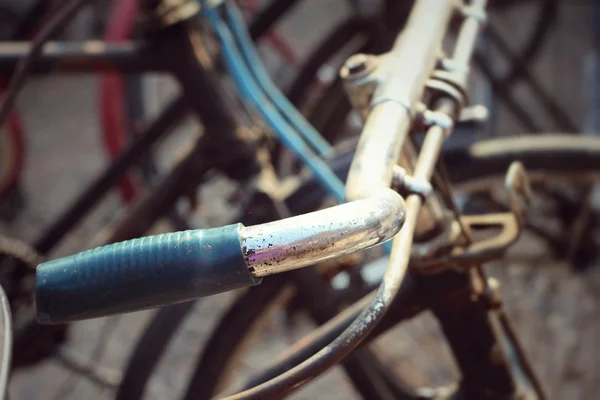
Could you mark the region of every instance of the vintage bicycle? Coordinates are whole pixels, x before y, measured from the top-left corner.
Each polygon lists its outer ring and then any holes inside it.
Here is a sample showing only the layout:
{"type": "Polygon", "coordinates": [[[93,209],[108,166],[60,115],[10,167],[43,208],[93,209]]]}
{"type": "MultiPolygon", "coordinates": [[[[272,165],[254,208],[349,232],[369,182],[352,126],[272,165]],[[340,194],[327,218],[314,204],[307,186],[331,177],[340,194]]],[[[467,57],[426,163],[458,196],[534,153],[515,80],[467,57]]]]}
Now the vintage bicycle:
{"type": "MultiPolygon", "coordinates": [[[[224,62],[240,93],[311,169],[318,182],[340,200],[345,196],[351,202],[310,214],[264,224],[203,230],[128,242],[41,265],[37,271],[37,317],[45,322],[62,322],[178,302],[224,290],[257,283],[263,277],[360,250],[394,237],[390,268],[374,298],[368,296],[313,333],[305,345],[251,383],[267,382],[251,391],[241,393],[238,398],[281,397],[348,355],[373,330],[387,309],[392,309],[379,326],[380,330],[430,307],[438,317],[464,375],[453,396],[472,398],[528,395],[543,398],[542,391],[525,359],[501,307],[495,282],[488,279],[479,267],[484,261],[499,258],[525,226],[525,208],[530,196],[527,176],[519,160],[534,174],[530,178],[551,174],[553,179],[578,173],[588,185],[597,163],[597,143],[594,139],[553,136],[479,142],[460,153],[451,173],[454,183],[487,179],[507,172],[506,187],[510,200],[507,212],[463,217],[451,196],[450,182],[443,169],[436,171],[441,146],[456,122],[466,118],[466,80],[469,61],[485,10],[485,1],[468,4],[420,0],[413,7],[407,24],[389,54],[379,57],[359,56],[365,64],[356,69],[356,58],[349,61],[343,72],[350,99],[367,120],[355,154],[350,150],[325,163],[303,140],[325,155],[328,149],[281,98],[261,69],[235,9],[228,4],[183,3],[172,9],[158,9],[159,25],[166,19],[171,41],[162,45],[162,51],[172,51],[176,36],[187,38],[189,51],[196,21],[192,16],[202,12],[221,43],[224,62]],[[449,58],[440,57],[441,43],[455,14],[462,20],[455,48],[449,58]],[[471,236],[473,230],[491,227],[502,227],[500,235],[481,240],[471,236]],[[333,171],[343,175],[347,168],[352,159],[345,190],[333,171]],[[412,245],[414,232],[419,230],[416,243],[412,245]],[[173,23],[173,14],[183,18],[173,23]],[[423,141],[415,140],[424,131],[423,141]],[[396,192],[405,195],[406,204],[396,192]],[[289,135],[294,130],[304,135],[289,135]],[[313,358],[298,364],[313,353],[313,358]]],[[[319,206],[323,198],[313,179],[300,183],[299,189],[281,194],[262,187],[271,207],[271,218],[303,213],[319,206]]],[[[344,368],[354,373],[356,385],[367,382],[360,391],[379,390],[377,399],[390,390],[396,396],[427,396],[410,392],[379,367],[372,381],[364,358],[373,360],[362,348],[355,358],[349,358],[344,368]],[[384,388],[373,384],[383,378],[384,388]]],[[[232,346],[207,346],[214,376],[198,373],[189,390],[188,397],[214,396],[236,347],[232,346]]],[[[247,292],[224,321],[251,325],[257,318],[231,318],[232,312],[243,313],[246,299],[263,292],[262,303],[247,308],[259,314],[282,287],[282,281],[267,277],[262,285],[247,292]]],[[[187,182],[200,161],[194,156],[178,167],[179,180],[187,182]]],[[[201,139],[204,157],[222,151],[204,135],[201,139]]],[[[177,196],[178,189],[171,180],[157,189],[163,196],[177,196]]],[[[322,322],[336,314],[340,304],[320,309],[322,322]]],[[[340,299],[326,290],[314,299],[335,304],[340,299]]],[[[216,114],[200,114],[220,128],[229,127],[216,114]]],[[[254,136],[248,134],[235,136],[222,146],[233,146],[254,136]]],[[[231,332],[241,345],[243,330],[219,327],[220,332],[231,332]]],[[[212,82],[207,79],[193,85],[205,95],[212,82]]],[[[224,169],[235,177],[244,161],[224,169]]],[[[271,175],[269,165],[255,160],[263,169],[262,177],[271,175]]],[[[124,52],[143,49],[128,45],[114,46],[124,52]]],[[[315,285],[324,278],[314,273],[307,286],[315,285]]],[[[189,71],[180,65],[174,73],[181,78],[189,71]]],[[[161,37],[149,35],[156,51],[161,37]]],[[[114,57],[125,66],[134,59],[114,57]]],[[[235,155],[255,156],[261,152],[247,151],[235,155]]],[[[53,54],[42,54],[44,62],[53,54]]]]}

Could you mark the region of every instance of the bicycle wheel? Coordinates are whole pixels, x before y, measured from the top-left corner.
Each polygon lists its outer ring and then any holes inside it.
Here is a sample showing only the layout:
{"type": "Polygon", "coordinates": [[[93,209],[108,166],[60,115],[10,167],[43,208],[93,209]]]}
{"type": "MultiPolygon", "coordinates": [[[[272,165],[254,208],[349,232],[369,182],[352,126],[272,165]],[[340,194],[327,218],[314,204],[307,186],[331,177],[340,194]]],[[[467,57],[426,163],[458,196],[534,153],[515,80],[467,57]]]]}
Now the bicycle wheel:
{"type": "MultiPolygon", "coordinates": [[[[456,148],[445,152],[445,159],[453,182],[463,190],[473,193],[480,193],[488,188],[495,178],[502,179],[510,164],[516,160],[521,161],[526,167],[534,183],[562,180],[572,185],[581,184],[587,185],[600,177],[600,140],[588,137],[575,137],[568,135],[537,135],[512,138],[501,138],[483,141],[464,148],[456,148]],[[480,177],[487,177],[484,182],[480,177]],[[575,176],[578,180],[571,180],[575,176]]],[[[273,308],[281,305],[280,296],[284,287],[266,280],[264,289],[260,286],[249,291],[235,302],[224,315],[205,346],[189,385],[186,399],[208,399],[217,394],[230,376],[233,368],[241,363],[243,353],[248,347],[260,326],[267,320],[273,308]]],[[[287,285],[295,285],[290,280],[287,285]]]]}

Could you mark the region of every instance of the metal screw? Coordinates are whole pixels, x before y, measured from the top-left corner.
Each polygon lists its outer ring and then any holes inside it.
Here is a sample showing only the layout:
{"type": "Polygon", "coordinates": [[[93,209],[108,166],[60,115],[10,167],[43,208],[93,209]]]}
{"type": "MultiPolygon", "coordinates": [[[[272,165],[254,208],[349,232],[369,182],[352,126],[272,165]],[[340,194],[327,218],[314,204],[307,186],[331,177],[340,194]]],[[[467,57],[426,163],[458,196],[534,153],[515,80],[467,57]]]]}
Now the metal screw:
{"type": "Polygon", "coordinates": [[[357,74],[363,72],[368,69],[369,61],[369,57],[364,54],[357,54],[348,58],[345,63],[345,66],[350,74],[357,74]]]}

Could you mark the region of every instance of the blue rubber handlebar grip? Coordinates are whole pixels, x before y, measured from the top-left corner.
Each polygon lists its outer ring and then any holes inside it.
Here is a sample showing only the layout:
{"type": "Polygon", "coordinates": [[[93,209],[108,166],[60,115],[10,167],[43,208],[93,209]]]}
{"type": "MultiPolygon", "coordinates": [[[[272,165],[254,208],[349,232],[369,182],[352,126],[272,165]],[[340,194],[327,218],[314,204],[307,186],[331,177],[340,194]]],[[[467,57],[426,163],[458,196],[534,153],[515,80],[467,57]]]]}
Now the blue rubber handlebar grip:
{"type": "Polygon", "coordinates": [[[90,250],[71,256],[43,263],[37,267],[35,296],[38,322],[46,324],[61,323],[141,310],[185,301],[260,283],[249,272],[242,253],[239,236],[241,223],[220,228],[196,230],[164,234],[126,241],[90,250]]]}

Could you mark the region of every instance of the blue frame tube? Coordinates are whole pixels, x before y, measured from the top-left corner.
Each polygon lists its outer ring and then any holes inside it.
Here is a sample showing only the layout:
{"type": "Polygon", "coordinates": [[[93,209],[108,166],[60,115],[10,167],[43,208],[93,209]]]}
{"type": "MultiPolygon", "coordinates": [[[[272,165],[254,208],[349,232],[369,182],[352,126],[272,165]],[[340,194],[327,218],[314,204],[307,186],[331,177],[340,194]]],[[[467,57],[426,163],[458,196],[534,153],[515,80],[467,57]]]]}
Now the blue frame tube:
{"type": "Polygon", "coordinates": [[[333,155],[334,149],[310,123],[306,119],[278,88],[273,82],[269,76],[256,50],[256,48],[249,35],[244,22],[239,13],[235,5],[226,2],[223,4],[225,12],[226,22],[238,45],[250,71],[254,76],[257,82],[286,119],[313,148],[318,154],[324,157],[329,157],[333,155]]]}
{"type": "Polygon", "coordinates": [[[240,54],[231,32],[221,19],[218,13],[214,8],[208,6],[203,8],[204,13],[222,44],[221,48],[223,59],[232,78],[239,91],[256,110],[267,122],[285,146],[291,148],[298,157],[306,164],[316,177],[338,201],[344,202],[344,184],[327,165],[307,144],[302,137],[279,112],[277,108],[265,94],[252,75],[240,54]]]}

